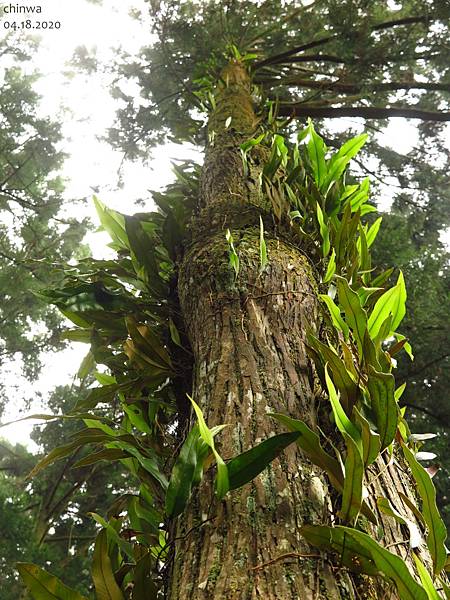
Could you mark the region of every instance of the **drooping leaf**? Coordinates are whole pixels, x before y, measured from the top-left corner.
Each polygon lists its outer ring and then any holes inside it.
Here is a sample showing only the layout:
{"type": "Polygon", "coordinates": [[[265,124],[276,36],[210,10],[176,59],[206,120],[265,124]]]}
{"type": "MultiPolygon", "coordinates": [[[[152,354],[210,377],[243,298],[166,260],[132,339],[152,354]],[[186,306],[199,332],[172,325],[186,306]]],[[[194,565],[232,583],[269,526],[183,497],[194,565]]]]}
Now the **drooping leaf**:
{"type": "Polygon", "coordinates": [[[175,517],[182,513],[190,496],[195,472],[199,458],[198,445],[199,435],[199,427],[196,423],[189,433],[183,445],[173,468],[166,495],[165,504],[166,512],[168,516],[175,517]]]}
{"type": "Polygon", "coordinates": [[[418,584],[412,576],[402,558],[382,547],[375,539],[364,533],[352,528],[341,526],[334,527],[320,526],[304,526],[300,530],[307,540],[318,547],[331,549],[347,559],[344,564],[350,568],[353,562],[360,562],[363,572],[370,574],[380,573],[387,579],[393,582],[396,586],[400,600],[428,600],[427,595],[423,587],[418,584]]]}
{"type": "Polygon", "coordinates": [[[378,570],[372,557],[371,552],[362,547],[359,543],[350,536],[346,534],[345,528],[341,527],[337,527],[333,528],[326,526],[304,525],[299,531],[311,545],[321,549],[335,551],[339,556],[339,558],[343,565],[353,572],[362,573],[369,575],[378,575],[378,570]]]}
{"type": "Polygon", "coordinates": [[[103,449],[87,456],[81,459],[74,464],[72,468],[79,468],[94,464],[98,462],[103,460],[108,462],[119,460],[125,458],[129,458],[130,455],[122,450],[116,449],[110,448],[112,449],[103,449]]]}
{"type": "Polygon", "coordinates": [[[340,392],[341,400],[347,415],[351,415],[352,408],[358,397],[359,393],[358,387],[347,368],[345,362],[338,356],[333,348],[323,343],[310,333],[307,333],[307,339],[308,343],[318,354],[325,368],[325,363],[327,363],[333,375],[334,381],[340,392]]]}
{"type": "Polygon", "coordinates": [[[417,490],[422,502],[422,510],[423,518],[428,528],[427,543],[428,547],[433,560],[434,570],[434,574],[437,575],[442,571],[446,562],[447,554],[445,543],[447,536],[446,528],[437,508],[436,501],[436,491],[430,476],[423,466],[417,461],[412,452],[408,449],[406,445],[402,444],[404,455],[408,463],[415,481],[417,490]]]}
{"type": "Polygon", "coordinates": [[[97,600],[124,600],[124,596],[115,579],[110,558],[108,554],[107,534],[105,530],[101,530],[96,539],[94,550],[92,566],[92,576],[95,588],[97,600]]]}
{"type": "Polygon", "coordinates": [[[21,562],[16,565],[20,575],[27,588],[34,600],[88,600],[76,591],[66,586],[56,577],[34,564],[21,562]]]}
{"type": "MultiPolygon", "coordinates": [[[[300,434],[296,441],[298,445],[307,455],[311,462],[326,472],[330,482],[337,491],[342,493],[344,485],[344,475],[341,466],[337,460],[329,455],[321,446],[319,436],[308,427],[304,422],[279,413],[270,413],[269,416],[271,416],[291,430],[299,432],[300,434]]],[[[377,518],[366,502],[362,503],[361,511],[372,523],[377,524],[377,518]]]]}
{"type": "Polygon", "coordinates": [[[300,434],[299,432],[292,432],[273,436],[247,451],[235,457],[227,463],[230,490],[236,489],[244,485],[253,479],[267,467],[284,449],[298,438],[300,434]]]}
{"type": "Polygon", "coordinates": [[[422,535],[419,528],[415,523],[399,513],[394,507],[388,498],[380,497],[377,500],[377,505],[380,511],[393,518],[399,523],[407,526],[410,534],[410,548],[414,549],[415,548],[420,547],[423,541],[422,535]]]}

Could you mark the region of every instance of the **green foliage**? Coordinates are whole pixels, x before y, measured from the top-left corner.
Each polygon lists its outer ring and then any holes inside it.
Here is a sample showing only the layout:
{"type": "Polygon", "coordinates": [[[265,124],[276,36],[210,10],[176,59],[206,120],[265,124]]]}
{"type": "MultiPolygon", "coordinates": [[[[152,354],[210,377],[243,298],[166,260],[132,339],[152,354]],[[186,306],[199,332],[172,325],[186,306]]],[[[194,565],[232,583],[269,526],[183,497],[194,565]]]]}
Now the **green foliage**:
{"type": "MultiPolygon", "coordinates": [[[[62,179],[54,174],[61,168],[64,156],[58,148],[61,138],[60,123],[40,116],[40,99],[34,88],[38,75],[26,75],[27,62],[34,51],[32,41],[4,36],[0,42],[0,64],[1,80],[0,103],[0,285],[1,292],[0,313],[0,362],[3,366],[13,359],[20,364],[23,374],[33,380],[39,371],[41,352],[60,348],[65,344],[58,338],[62,320],[57,312],[42,304],[33,294],[38,290],[61,280],[61,272],[54,268],[55,263],[65,262],[75,255],[81,256],[80,243],[88,226],[86,220],[62,217],[64,185],[62,179]]],[[[4,402],[3,393],[0,388],[0,413],[4,402]]]]}
{"type": "Polygon", "coordinates": [[[400,600],[427,600],[427,595],[425,591],[410,574],[403,560],[398,556],[385,549],[375,540],[365,533],[349,527],[338,526],[333,528],[324,526],[306,526],[302,528],[303,535],[314,545],[323,548],[333,550],[341,555],[343,563],[352,571],[355,567],[364,573],[373,574],[380,572],[388,579],[395,583],[400,600]]]}
{"type": "MultiPolygon", "coordinates": [[[[170,546],[169,519],[181,515],[189,502],[192,489],[215,463],[215,490],[219,499],[256,476],[294,439],[312,462],[325,472],[341,498],[340,520],[354,527],[306,527],[303,532],[311,543],[338,551],[347,567],[356,559],[360,572],[373,575],[380,572],[395,584],[401,598],[426,598],[426,592],[413,578],[403,561],[360,530],[364,525],[359,513],[376,525],[378,519],[364,499],[365,470],[384,449],[394,454],[400,439],[409,440],[396,395],[392,355],[404,348],[388,345],[405,313],[406,293],[402,273],[390,289],[381,288],[391,273],[376,273],[370,266],[369,248],[376,238],[378,224],[370,233],[364,216],[371,213],[366,182],[349,188],[337,179],[327,193],[320,187],[336,173],[336,159],[326,157],[325,145],[310,123],[296,143],[288,144],[277,134],[267,134],[260,142],[269,150],[261,187],[271,191],[272,211],[280,226],[289,223],[293,211],[298,211],[301,227],[292,228],[299,244],[307,243],[322,278],[321,295],[324,299],[323,318],[327,329],[321,340],[309,334],[309,350],[321,383],[321,395],[330,399],[339,443],[333,446],[337,459],[322,448],[321,433],[286,415],[271,415],[293,432],[271,438],[225,463],[216,449],[214,437],[221,427],[210,429],[198,404],[190,399],[198,423],[189,429],[190,408],[186,401],[187,388],[180,385],[179,374],[185,366],[189,347],[173,295],[177,249],[183,244],[186,221],[178,188],[191,185],[197,171],[182,171],[178,184],[170,189],[165,200],[159,195],[160,212],[127,217],[98,204],[104,228],[110,229],[120,257],[115,261],[85,260],[68,272],[64,287],[41,294],[65,312],[90,340],[92,357],[109,369],[110,375],[96,375],[100,384],[74,406],[86,427],[75,433],[66,445],[54,450],[33,471],[89,445],[99,458],[117,460],[129,471],[140,495],[130,493],[122,505],[126,516],[109,518],[93,515],[103,528],[97,539],[94,578],[97,594],[119,597],[136,575],[138,552],[152,562],[154,589],[162,587],[159,565],[167,559],[170,546]],[[97,418],[102,405],[115,403],[118,410],[114,420],[85,417],[88,409],[97,418]],[[177,457],[171,459],[179,434],[190,430],[177,457]],[[335,261],[331,276],[323,244],[326,239],[335,261]],[[172,220],[174,235],[167,239],[164,231],[172,220]],[[125,530],[133,529],[135,541],[125,540],[125,530]],[[116,449],[125,454],[105,454],[116,449]],[[173,324],[179,332],[174,341],[173,324]]],[[[423,518],[432,534],[428,538],[437,576],[443,568],[442,547],[445,534],[436,512],[428,507],[422,488],[431,495],[431,480],[424,484],[418,471],[412,469],[423,501],[423,518]]],[[[362,142],[360,137],[340,152],[339,160],[347,160],[362,142]]],[[[229,253],[237,255],[228,230],[229,253]]],[[[257,148],[256,143],[246,150],[248,159],[257,148]]],[[[253,225],[261,233],[261,220],[253,225]]],[[[238,274],[234,262],[229,265],[238,274]]]]}
{"type": "Polygon", "coordinates": [[[23,563],[18,563],[17,566],[19,573],[31,594],[35,600],[86,600],[86,598],[66,586],[57,578],[51,575],[42,569],[33,564],[23,563]]]}

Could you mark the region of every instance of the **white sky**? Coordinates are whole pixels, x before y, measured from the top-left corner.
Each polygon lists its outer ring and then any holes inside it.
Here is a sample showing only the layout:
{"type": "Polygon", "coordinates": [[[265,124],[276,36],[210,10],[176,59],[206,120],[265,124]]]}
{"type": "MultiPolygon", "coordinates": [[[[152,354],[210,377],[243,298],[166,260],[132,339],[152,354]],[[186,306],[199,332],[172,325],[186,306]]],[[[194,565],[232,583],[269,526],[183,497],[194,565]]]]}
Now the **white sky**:
{"type": "MultiPolygon", "coordinates": [[[[62,122],[64,138],[63,149],[70,155],[65,164],[63,174],[67,179],[65,196],[69,199],[92,196],[91,186],[99,186],[99,198],[112,208],[129,213],[134,212],[133,201],[140,198],[149,198],[148,190],[163,187],[171,178],[170,159],[200,158],[194,149],[170,144],[156,154],[150,165],[127,164],[123,171],[124,188],[117,190],[117,171],[123,155],[98,139],[112,125],[117,104],[109,97],[107,77],[79,75],[69,79],[64,76],[68,62],[77,46],[96,47],[99,61],[111,62],[114,57],[114,49],[119,45],[131,53],[152,41],[148,19],[135,20],[129,16],[130,9],[141,9],[144,16],[147,10],[145,0],[104,0],[102,5],[91,4],[85,0],[30,0],[26,2],[22,1],[18,4],[43,7],[38,20],[60,21],[61,29],[43,31],[40,48],[26,68],[38,70],[43,75],[35,86],[43,98],[41,110],[62,122]]],[[[18,392],[11,387],[11,397],[32,397],[38,391],[45,397],[54,386],[70,383],[88,346],[75,343],[72,348],[58,354],[49,355],[39,381],[32,385],[20,378],[20,365],[10,365],[5,375],[8,382],[14,382],[18,392]]],[[[400,152],[408,153],[416,139],[414,127],[408,126],[401,120],[393,120],[384,135],[384,140],[400,152]]],[[[20,442],[34,448],[28,437],[34,422],[26,421],[0,429],[0,435],[14,442],[20,442]]],[[[106,233],[88,234],[87,240],[97,258],[108,254],[106,233]]],[[[11,403],[4,417],[4,422],[17,418],[20,409],[16,401],[11,403]]],[[[31,412],[39,412],[43,409],[37,399],[31,412]]],[[[96,218],[91,204],[87,211],[95,223],[96,218]]]]}
{"type": "MultiPolygon", "coordinates": [[[[43,32],[39,49],[30,63],[22,65],[27,71],[37,70],[43,75],[34,87],[42,95],[41,112],[60,119],[63,124],[63,150],[70,155],[65,163],[62,175],[67,179],[65,198],[92,197],[92,185],[101,189],[97,195],[109,206],[126,213],[135,213],[134,200],[141,198],[147,199],[146,209],[152,209],[149,191],[161,188],[172,179],[171,164],[173,159],[201,158],[192,148],[169,144],[152,159],[150,165],[126,164],[123,170],[123,189],[117,190],[118,170],[123,155],[99,139],[113,122],[117,104],[110,98],[107,79],[103,77],[79,75],[69,79],[63,75],[69,70],[67,64],[77,46],[96,47],[99,61],[113,61],[115,48],[120,45],[129,52],[136,52],[151,39],[149,20],[138,21],[129,16],[130,9],[141,9],[145,15],[146,7],[144,0],[104,0],[102,6],[91,4],[85,0],[43,0],[31,1],[18,4],[39,6],[43,9],[38,20],[61,21],[61,29],[43,32]]],[[[9,365],[1,374],[11,386],[11,398],[34,397],[39,390],[44,399],[55,386],[71,383],[88,346],[84,344],[74,344],[66,351],[47,356],[40,380],[32,385],[21,377],[19,363],[9,365]]],[[[36,447],[28,437],[36,421],[24,421],[0,429],[0,437],[25,444],[31,449],[36,447]]],[[[92,248],[96,258],[112,255],[106,244],[110,241],[106,233],[91,233],[86,236],[86,241],[92,248]]],[[[4,423],[19,417],[20,407],[17,401],[10,403],[3,418],[4,423]]],[[[88,203],[87,214],[94,221],[98,223],[92,203],[88,203]]],[[[30,413],[42,412],[41,402],[36,398],[30,413]]]]}

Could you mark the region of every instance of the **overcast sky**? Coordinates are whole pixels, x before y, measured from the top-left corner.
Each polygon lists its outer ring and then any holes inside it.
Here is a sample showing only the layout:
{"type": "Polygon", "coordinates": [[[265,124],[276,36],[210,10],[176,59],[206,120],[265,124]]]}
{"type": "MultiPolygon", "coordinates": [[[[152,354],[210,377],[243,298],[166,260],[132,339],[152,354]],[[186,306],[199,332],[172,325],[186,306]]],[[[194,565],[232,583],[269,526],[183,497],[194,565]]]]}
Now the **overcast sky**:
{"type": "MultiPolygon", "coordinates": [[[[76,48],[82,45],[96,49],[98,60],[111,63],[115,56],[114,48],[121,46],[132,54],[151,40],[149,19],[136,20],[128,15],[132,9],[142,9],[145,15],[146,7],[144,0],[105,0],[101,6],[84,0],[41,0],[35,3],[30,0],[19,4],[41,6],[43,10],[38,19],[61,22],[60,30],[43,31],[39,49],[30,63],[24,63],[23,68],[28,72],[36,70],[42,75],[35,87],[42,97],[40,112],[57,119],[63,124],[63,149],[68,155],[62,174],[66,179],[65,198],[91,198],[93,186],[100,188],[98,196],[107,205],[123,212],[135,213],[134,201],[141,198],[147,199],[146,209],[152,210],[149,191],[163,187],[171,178],[171,160],[179,158],[193,158],[193,150],[169,143],[146,167],[139,163],[125,165],[123,169],[123,188],[117,189],[118,169],[123,157],[121,152],[113,150],[107,143],[99,139],[113,123],[117,104],[109,95],[107,77],[80,74],[68,78],[69,62],[76,48]]],[[[43,400],[56,385],[70,384],[88,347],[84,344],[73,344],[71,348],[61,353],[48,355],[39,382],[31,384],[20,377],[20,364],[11,364],[3,374],[11,386],[10,401],[2,422],[11,421],[19,416],[20,398],[35,396],[36,390],[43,394],[43,400]]],[[[35,421],[26,421],[0,429],[0,436],[36,448],[28,437],[35,421]]],[[[106,233],[89,233],[86,238],[96,258],[106,257],[111,251],[105,246],[110,241],[106,233]]],[[[97,222],[93,204],[89,201],[86,211],[93,222],[97,222]]],[[[37,398],[31,412],[42,412],[41,402],[37,398]]]]}
{"type": "MultiPolygon", "coordinates": [[[[35,85],[42,98],[41,111],[62,121],[64,138],[63,149],[69,156],[64,167],[63,176],[67,178],[66,198],[91,197],[93,185],[100,188],[99,197],[106,204],[123,212],[133,213],[133,200],[149,197],[148,189],[157,189],[166,184],[171,176],[170,163],[173,158],[198,158],[191,149],[170,144],[155,155],[149,167],[141,164],[126,165],[123,174],[124,188],[117,190],[117,171],[122,159],[121,153],[112,149],[99,139],[113,122],[117,104],[109,96],[108,79],[97,75],[76,75],[67,79],[68,64],[77,46],[96,47],[99,61],[111,62],[115,56],[114,49],[119,45],[131,53],[152,41],[148,17],[137,20],[128,16],[132,9],[142,10],[145,16],[147,4],[142,0],[106,0],[100,5],[90,3],[85,0],[42,0],[38,2],[21,0],[20,4],[43,7],[38,19],[61,22],[60,29],[43,32],[39,49],[25,69],[38,71],[43,75],[35,85]]],[[[87,346],[78,343],[72,349],[48,357],[39,382],[31,385],[20,378],[18,366],[10,366],[8,380],[20,387],[20,393],[12,392],[11,398],[31,397],[37,389],[45,396],[56,385],[70,383],[87,346]]],[[[409,151],[416,139],[414,127],[406,125],[399,120],[394,120],[382,139],[401,153],[409,151]]],[[[26,444],[32,448],[29,437],[33,422],[28,421],[2,429],[0,435],[26,444]]],[[[106,256],[107,234],[89,234],[86,241],[90,244],[96,257],[106,256]]],[[[12,401],[4,417],[5,421],[18,417],[18,402],[12,401]]],[[[95,222],[95,215],[91,203],[86,210],[95,222]]],[[[38,401],[32,411],[41,411],[38,401]]],[[[151,209],[150,200],[146,208],[151,209]]]]}

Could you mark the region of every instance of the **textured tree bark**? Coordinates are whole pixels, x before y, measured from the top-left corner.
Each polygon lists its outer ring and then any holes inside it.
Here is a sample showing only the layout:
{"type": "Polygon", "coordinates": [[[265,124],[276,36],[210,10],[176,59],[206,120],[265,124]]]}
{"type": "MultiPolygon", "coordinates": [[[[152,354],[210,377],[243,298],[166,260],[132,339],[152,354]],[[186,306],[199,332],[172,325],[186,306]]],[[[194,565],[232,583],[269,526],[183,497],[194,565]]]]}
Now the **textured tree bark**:
{"type": "MultiPolygon", "coordinates": [[[[249,176],[244,179],[239,144],[253,135],[256,123],[250,96],[250,83],[243,68],[235,64],[224,74],[226,84],[218,94],[217,108],[209,123],[214,139],[207,152],[203,172],[199,211],[192,225],[192,242],[181,265],[179,277],[179,294],[183,315],[194,354],[193,393],[210,426],[226,423],[226,427],[217,438],[218,449],[224,459],[237,455],[281,430],[268,413],[280,412],[303,420],[313,428],[329,413],[320,408],[320,390],[305,349],[306,330],[318,328],[317,282],[308,258],[268,225],[266,235],[269,263],[262,274],[259,268],[259,214],[268,214],[268,206],[257,185],[258,160],[251,166],[249,176]],[[240,261],[240,270],[237,279],[230,266],[225,231],[231,229],[240,261]]],[[[214,497],[211,475],[207,475],[177,524],[175,548],[168,598],[175,600],[225,599],[230,600],[292,600],[395,597],[386,586],[336,568],[327,556],[308,546],[298,531],[303,524],[332,523],[340,502],[323,475],[293,443],[288,449],[251,483],[231,493],[220,503],[214,497]]],[[[380,460],[376,472],[385,471],[372,483],[378,493],[398,499],[396,487],[411,497],[405,475],[380,460]]],[[[387,544],[400,540],[398,526],[389,520],[384,539],[387,544]]],[[[370,505],[384,524],[375,505],[370,505]]]]}

